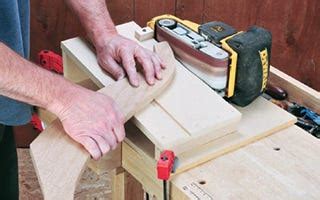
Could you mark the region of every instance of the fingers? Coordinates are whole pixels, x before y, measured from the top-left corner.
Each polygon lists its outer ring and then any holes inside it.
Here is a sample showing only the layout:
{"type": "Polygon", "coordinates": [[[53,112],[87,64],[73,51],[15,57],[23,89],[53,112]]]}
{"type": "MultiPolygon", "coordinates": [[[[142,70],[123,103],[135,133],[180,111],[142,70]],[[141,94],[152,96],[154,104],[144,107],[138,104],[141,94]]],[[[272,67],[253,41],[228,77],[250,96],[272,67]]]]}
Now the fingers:
{"type": "Polygon", "coordinates": [[[135,56],[139,62],[140,63],[141,63],[144,70],[145,76],[148,84],[153,85],[155,82],[155,78],[159,80],[163,79],[162,78],[162,69],[165,69],[166,66],[165,65],[159,57],[159,56],[154,53],[139,46],[135,49],[135,56]]]}
{"type": "Polygon", "coordinates": [[[161,70],[161,65],[159,61],[154,55],[152,58],[151,57],[154,67],[155,71],[155,75],[158,80],[161,80],[162,79],[161,70]]]}
{"type": "Polygon", "coordinates": [[[102,155],[101,150],[100,152],[100,147],[99,147],[97,142],[91,137],[87,136],[81,136],[80,138],[76,139],[79,143],[83,145],[84,147],[89,153],[94,160],[98,160],[102,155]]]}
{"type": "Polygon", "coordinates": [[[120,65],[111,57],[107,57],[106,59],[100,60],[99,59],[99,64],[109,73],[117,80],[123,79],[125,75],[124,71],[120,65]]]}
{"type": "Polygon", "coordinates": [[[127,75],[128,75],[129,81],[133,86],[137,87],[139,86],[139,82],[138,75],[137,73],[135,60],[133,54],[127,51],[121,51],[120,54],[123,66],[126,71],[127,75]]]}
{"type": "Polygon", "coordinates": [[[109,112],[107,123],[105,125],[105,129],[109,131],[105,132],[101,135],[107,142],[113,151],[116,148],[117,144],[123,140],[125,136],[124,124],[125,120],[123,115],[120,110],[115,103],[114,101],[111,105],[112,105],[112,109],[110,110],[109,108],[107,112],[109,112]]]}
{"type": "Polygon", "coordinates": [[[114,143],[112,147],[111,148],[110,142],[103,137],[103,136],[97,134],[93,134],[91,135],[85,135],[80,137],[77,141],[82,144],[89,153],[94,160],[98,160],[99,159],[105,154],[111,150],[109,149],[115,149],[115,148],[117,144],[114,138],[114,143]]]}
{"type": "Polygon", "coordinates": [[[98,134],[84,135],[77,139],[78,142],[82,144],[92,157],[93,159],[97,160],[103,156],[105,154],[111,150],[114,150],[117,146],[118,143],[114,133],[113,134],[113,130],[111,130],[107,132],[109,133],[98,134]]]}
{"type": "Polygon", "coordinates": [[[145,77],[147,82],[149,85],[153,85],[155,82],[155,70],[154,65],[151,59],[151,56],[148,56],[148,55],[143,48],[139,47],[137,47],[135,51],[135,55],[140,64],[141,63],[144,70],[145,77]]]}
{"type": "Polygon", "coordinates": [[[98,52],[98,56],[99,64],[107,71],[117,80],[122,79],[125,75],[125,71],[128,76],[129,82],[135,87],[139,86],[139,77],[137,74],[135,59],[141,64],[144,71],[146,81],[149,85],[153,85],[156,79],[162,79],[161,70],[165,68],[165,64],[161,60],[156,54],[142,47],[135,42],[118,35],[108,42],[107,45],[98,52]],[[122,66],[123,67],[119,66],[120,60],[122,62],[122,66]]]}
{"type": "Polygon", "coordinates": [[[118,142],[117,143],[117,138],[115,136],[113,132],[113,128],[111,129],[107,132],[102,133],[100,137],[110,146],[113,151],[117,146],[118,142]]]}
{"type": "Polygon", "coordinates": [[[110,142],[110,140],[106,140],[106,138],[100,135],[97,134],[95,135],[90,136],[97,144],[99,148],[101,156],[105,154],[110,151],[111,148],[113,150],[116,146],[117,144],[114,140],[114,143],[110,142]]]}
{"type": "Polygon", "coordinates": [[[119,126],[115,126],[113,129],[113,132],[116,138],[118,143],[120,143],[125,137],[125,130],[123,125],[117,125],[119,126]]]}
{"type": "Polygon", "coordinates": [[[160,57],[156,54],[155,55],[156,60],[160,63],[161,69],[166,69],[166,65],[165,64],[160,57]]]}
{"type": "Polygon", "coordinates": [[[125,130],[124,125],[125,121],[125,117],[117,105],[114,103],[113,107],[115,114],[115,116],[117,120],[118,121],[114,122],[113,132],[116,138],[118,143],[120,143],[125,137],[125,130]]]}

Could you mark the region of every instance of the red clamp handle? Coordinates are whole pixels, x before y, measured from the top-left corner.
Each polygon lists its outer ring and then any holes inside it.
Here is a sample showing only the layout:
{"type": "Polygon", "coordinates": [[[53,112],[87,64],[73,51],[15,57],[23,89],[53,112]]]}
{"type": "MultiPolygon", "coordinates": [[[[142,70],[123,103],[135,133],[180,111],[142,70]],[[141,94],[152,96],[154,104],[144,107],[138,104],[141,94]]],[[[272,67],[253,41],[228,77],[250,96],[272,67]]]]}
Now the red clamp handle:
{"type": "Polygon", "coordinates": [[[168,180],[173,169],[175,159],[175,155],[173,151],[166,150],[161,153],[160,158],[157,163],[157,173],[158,179],[164,180],[168,180]]]}
{"type": "Polygon", "coordinates": [[[43,50],[38,53],[38,61],[40,65],[44,68],[48,70],[53,71],[59,74],[63,74],[63,68],[62,57],[59,55],[51,51],[47,50],[43,50]]]}
{"type": "Polygon", "coordinates": [[[37,114],[33,114],[30,122],[37,131],[42,132],[44,129],[42,122],[37,114]]]}

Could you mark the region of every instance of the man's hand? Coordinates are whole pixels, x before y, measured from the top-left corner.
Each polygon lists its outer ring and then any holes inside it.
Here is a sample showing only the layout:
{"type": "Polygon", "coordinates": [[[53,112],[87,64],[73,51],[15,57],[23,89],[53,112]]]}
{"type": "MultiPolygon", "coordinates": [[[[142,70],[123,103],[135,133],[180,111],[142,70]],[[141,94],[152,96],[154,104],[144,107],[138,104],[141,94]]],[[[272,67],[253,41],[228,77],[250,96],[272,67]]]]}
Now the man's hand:
{"type": "Polygon", "coordinates": [[[117,107],[114,101],[109,97],[99,93],[80,88],[79,88],[69,100],[68,102],[58,109],[56,108],[51,108],[59,117],[66,132],[76,141],[83,145],[95,160],[99,159],[104,154],[116,148],[117,144],[123,140],[125,136],[124,123],[124,117],[117,107]]]}
{"type": "Polygon", "coordinates": [[[143,69],[147,83],[151,85],[155,84],[155,79],[162,80],[161,71],[165,67],[158,56],[154,53],[144,48],[134,41],[125,38],[117,34],[113,34],[104,44],[99,44],[96,50],[97,50],[98,61],[101,67],[111,74],[116,80],[122,79],[127,73],[130,82],[133,86],[138,87],[139,85],[139,80],[137,75],[136,62],[137,61],[140,63],[143,69]]]}

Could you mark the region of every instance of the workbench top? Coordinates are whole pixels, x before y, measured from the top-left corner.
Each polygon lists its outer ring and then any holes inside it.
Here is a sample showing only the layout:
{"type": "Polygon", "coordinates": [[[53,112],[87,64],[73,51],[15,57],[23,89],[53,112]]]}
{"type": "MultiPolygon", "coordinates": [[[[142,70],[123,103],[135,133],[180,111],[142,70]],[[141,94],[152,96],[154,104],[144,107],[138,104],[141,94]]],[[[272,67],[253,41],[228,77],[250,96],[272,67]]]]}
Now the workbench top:
{"type": "Polygon", "coordinates": [[[182,197],[188,196],[192,199],[196,199],[205,193],[213,199],[320,199],[320,191],[318,187],[320,183],[320,158],[319,154],[320,150],[320,141],[296,126],[293,126],[247,146],[243,148],[213,160],[179,175],[173,179],[174,191],[182,197]],[[201,191],[201,193],[194,193],[194,191],[201,191]],[[198,187],[198,190],[193,188],[198,187]]]}

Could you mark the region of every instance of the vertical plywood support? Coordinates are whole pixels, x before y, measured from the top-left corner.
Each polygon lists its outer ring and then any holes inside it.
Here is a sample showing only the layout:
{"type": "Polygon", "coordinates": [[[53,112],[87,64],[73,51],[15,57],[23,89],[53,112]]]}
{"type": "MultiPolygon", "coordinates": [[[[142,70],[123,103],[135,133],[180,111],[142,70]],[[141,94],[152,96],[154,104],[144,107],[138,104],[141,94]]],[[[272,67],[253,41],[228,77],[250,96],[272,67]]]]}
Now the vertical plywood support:
{"type": "Polygon", "coordinates": [[[116,168],[112,173],[112,200],[125,200],[125,192],[126,178],[125,173],[126,173],[123,168],[116,168]]]}
{"type": "Polygon", "coordinates": [[[66,52],[62,50],[63,59],[63,63],[64,77],[73,82],[79,82],[83,81],[90,78],[89,77],[89,76],[81,70],[75,62],[68,56],[66,52]]]}
{"type": "Polygon", "coordinates": [[[112,182],[112,200],[143,200],[144,198],[144,192],[140,183],[126,171],[122,168],[117,168],[117,169],[113,171],[112,182]]]}
{"type": "Polygon", "coordinates": [[[162,181],[156,179],[157,176],[156,171],[156,161],[152,158],[142,154],[138,153],[135,149],[125,142],[122,145],[122,166],[136,179],[143,185],[144,189],[148,192],[152,192],[152,195],[156,196],[159,199],[163,199],[162,192],[162,181]]]}

